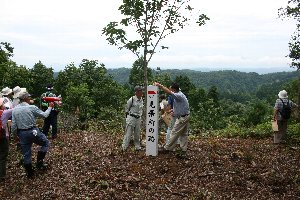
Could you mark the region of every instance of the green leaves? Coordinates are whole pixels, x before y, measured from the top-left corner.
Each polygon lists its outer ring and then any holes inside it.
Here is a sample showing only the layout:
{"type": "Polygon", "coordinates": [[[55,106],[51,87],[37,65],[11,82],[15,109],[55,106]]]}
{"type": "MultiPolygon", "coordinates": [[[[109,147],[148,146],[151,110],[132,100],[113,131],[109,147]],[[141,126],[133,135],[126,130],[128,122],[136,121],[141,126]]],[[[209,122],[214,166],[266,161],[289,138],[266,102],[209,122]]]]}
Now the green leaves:
{"type": "MultiPolygon", "coordinates": [[[[124,18],[120,20],[120,23],[114,22],[109,23],[103,30],[102,32],[109,44],[117,46],[120,50],[124,48],[129,50],[139,57],[144,57],[144,70],[146,70],[151,59],[156,52],[156,49],[160,42],[167,37],[167,36],[176,32],[188,25],[193,16],[192,13],[196,10],[189,5],[190,0],[175,0],[171,1],[167,0],[123,0],[123,4],[119,8],[120,12],[124,15],[124,18]],[[126,36],[127,31],[138,33],[132,35],[133,39],[128,39],[126,36]]],[[[197,22],[200,26],[205,24],[205,21],[210,19],[206,15],[201,14],[197,22]]],[[[145,85],[147,85],[148,78],[145,76],[145,85]]]]}
{"type": "Polygon", "coordinates": [[[120,46],[121,44],[125,44],[127,40],[125,36],[126,36],[126,32],[122,29],[121,28],[117,28],[119,24],[117,23],[119,22],[110,22],[104,29],[103,27],[102,34],[103,34],[108,38],[106,39],[111,45],[120,46]]]}
{"type": "Polygon", "coordinates": [[[204,14],[200,14],[202,15],[199,15],[198,21],[196,23],[200,26],[205,25],[207,20],[210,20],[210,18],[209,18],[204,14]]]}

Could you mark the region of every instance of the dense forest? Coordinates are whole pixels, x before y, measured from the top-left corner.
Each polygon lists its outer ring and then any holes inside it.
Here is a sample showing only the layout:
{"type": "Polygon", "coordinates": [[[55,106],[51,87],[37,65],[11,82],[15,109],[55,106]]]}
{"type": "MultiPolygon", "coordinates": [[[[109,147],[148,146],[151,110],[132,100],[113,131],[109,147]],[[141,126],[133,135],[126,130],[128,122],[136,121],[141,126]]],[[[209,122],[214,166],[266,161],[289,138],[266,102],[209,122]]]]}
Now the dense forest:
{"type": "MultiPolygon", "coordinates": [[[[273,107],[279,91],[283,89],[287,90],[291,100],[296,101],[299,72],[283,72],[260,75],[256,73],[248,73],[233,71],[200,72],[191,70],[156,70],[148,69],[148,82],[157,81],[169,86],[173,82],[178,82],[182,91],[187,95],[191,110],[191,134],[201,135],[210,134],[232,135],[262,137],[270,136],[272,132],[270,122],[273,112],[273,107]]],[[[73,123],[65,123],[67,120],[61,121],[61,127],[68,127],[67,130],[79,129],[84,130],[99,126],[116,127],[122,126],[124,117],[124,105],[126,101],[133,93],[133,86],[143,84],[143,70],[140,59],[134,62],[131,69],[106,69],[105,65],[96,60],[83,59],[77,67],[73,62],[59,72],[54,72],[52,68],[45,66],[40,60],[31,68],[17,64],[11,59],[13,54],[8,54],[14,49],[7,43],[3,43],[2,49],[8,50],[2,52],[4,56],[1,66],[2,79],[0,79],[1,88],[18,86],[26,87],[35,99],[36,105],[40,105],[40,96],[45,90],[47,84],[54,84],[54,92],[63,97],[63,103],[61,117],[73,119],[73,123]]],[[[292,139],[298,138],[299,133],[299,125],[293,117],[289,127],[292,139]]]]}
{"type": "MultiPolygon", "coordinates": [[[[233,97],[236,97],[240,95],[245,96],[249,95],[253,95],[260,99],[264,99],[268,100],[272,102],[276,96],[278,92],[283,86],[287,82],[299,79],[299,72],[280,72],[264,74],[261,75],[257,73],[253,72],[249,73],[236,71],[237,70],[228,70],[205,72],[183,69],[184,70],[172,69],[166,70],[152,70],[152,74],[161,75],[168,75],[174,80],[178,76],[184,76],[188,77],[191,82],[196,87],[204,88],[206,90],[213,86],[217,87],[219,93],[222,97],[234,99],[233,97]]],[[[119,68],[115,69],[108,69],[108,74],[112,75],[113,79],[119,83],[124,84],[128,83],[131,69],[125,68],[119,68]]],[[[240,102],[243,98],[239,98],[240,102]]]]}

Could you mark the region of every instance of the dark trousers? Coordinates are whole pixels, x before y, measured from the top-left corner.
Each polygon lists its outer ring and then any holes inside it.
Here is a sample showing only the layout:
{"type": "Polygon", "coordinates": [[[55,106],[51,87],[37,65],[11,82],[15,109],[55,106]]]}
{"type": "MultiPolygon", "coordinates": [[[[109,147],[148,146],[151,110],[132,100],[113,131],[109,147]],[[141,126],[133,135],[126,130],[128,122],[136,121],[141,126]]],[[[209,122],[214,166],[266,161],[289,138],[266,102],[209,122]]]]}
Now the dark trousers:
{"type": "Polygon", "coordinates": [[[50,124],[52,127],[52,134],[51,132],[52,137],[56,137],[57,135],[57,118],[58,112],[55,110],[51,110],[51,111],[48,117],[44,119],[43,132],[47,137],[48,135],[49,130],[50,128],[50,124]]]}
{"type": "Polygon", "coordinates": [[[5,178],[6,172],[6,167],[7,159],[9,148],[9,144],[7,138],[5,136],[1,139],[0,140],[0,179],[1,179],[5,178]]]}
{"type": "Polygon", "coordinates": [[[20,140],[21,148],[24,160],[24,164],[30,164],[32,163],[31,159],[32,155],[32,145],[33,143],[39,145],[40,147],[38,151],[45,152],[45,154],[48,150],[49,146],[49,141],[44,134],[43,134],[36,128],[32,128],[34,129],[23,130],[19,130],[18,132],[18,136],[20,140]]]}
{"type": "Polygon", "coordinates": [[[286,138],[287,133],[287,129],[288,121],[286,120],[279,120],[277,121],[278,127],[278,132],[275,132],[274,139],[274,143],[279,143],[283,142],[286,138]]]}

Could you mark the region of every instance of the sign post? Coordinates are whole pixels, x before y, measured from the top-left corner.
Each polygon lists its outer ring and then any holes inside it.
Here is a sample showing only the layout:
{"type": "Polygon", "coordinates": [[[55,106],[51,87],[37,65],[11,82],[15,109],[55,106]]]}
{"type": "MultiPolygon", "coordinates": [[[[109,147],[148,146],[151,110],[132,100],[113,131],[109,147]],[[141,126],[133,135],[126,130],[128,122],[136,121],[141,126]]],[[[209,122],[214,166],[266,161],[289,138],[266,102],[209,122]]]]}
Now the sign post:
{"type": "Polygon", "coordinates": [[[146,119],[146,155],[157,156],[158,154],[158,128],[159,124],[158,117],[159,111],[158,92],[158,88],[159,87],[151,85],[147,87],[147,98],[146,119]]]}

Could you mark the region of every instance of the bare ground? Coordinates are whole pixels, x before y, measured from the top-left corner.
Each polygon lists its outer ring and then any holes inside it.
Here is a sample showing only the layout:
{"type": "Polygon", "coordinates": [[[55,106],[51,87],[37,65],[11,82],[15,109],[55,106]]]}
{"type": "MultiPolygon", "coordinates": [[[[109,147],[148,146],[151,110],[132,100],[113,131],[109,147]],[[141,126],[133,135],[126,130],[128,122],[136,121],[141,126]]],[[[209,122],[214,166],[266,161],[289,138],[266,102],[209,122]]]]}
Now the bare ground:
{"type": "MultiPolygon", "coordinates": [[[[69,134],[61,134],[58,139],[51,141],[51,147],[46,159],[50,166],[46,172],[37,172],[34,179],[27,179],[23,169],[19,164],[20,153],[16,151],[15,144],[11,143],[8,164],[7,179],[5,185],[0,185],[0,199],[144,199],[271,199],[300,199],[300,147],[296,145],[272,145],[272,138],[258,140],[252,139],[204,137],[191,137],[187,157],[181,157],[177,152],[167,153],[159,152],[158,157],[146,156],[145,150],[137,151],[130,149],[126,152],[119,151],[122,135],[95,134],[84,132],[69,134]]],[[[34,146],[33,163],[38,147],[34,146]]],[[[163,135],[160,140],[163,142],[163,135]]]]}

